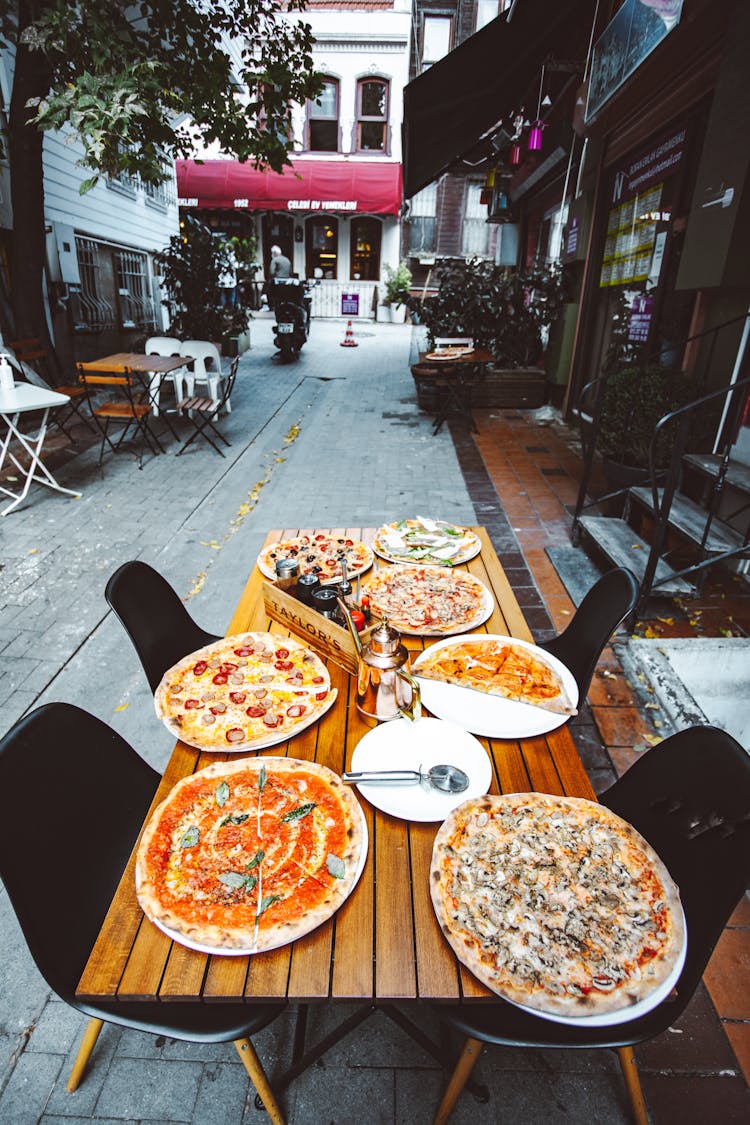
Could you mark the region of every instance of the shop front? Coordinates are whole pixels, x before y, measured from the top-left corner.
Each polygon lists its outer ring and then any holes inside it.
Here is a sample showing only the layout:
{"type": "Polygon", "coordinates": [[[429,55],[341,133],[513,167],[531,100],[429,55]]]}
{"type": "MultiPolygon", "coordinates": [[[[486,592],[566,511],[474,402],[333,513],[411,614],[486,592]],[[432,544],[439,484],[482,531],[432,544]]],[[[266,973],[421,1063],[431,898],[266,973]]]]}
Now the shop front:
{"type": "Polygon", "coordinates": [[[272,246],[277,245],[292,264],[292,273],[317,282],[313,292],[312,314],[318,316],[373,317],[384,264],[398,263],[399,219],[402,203],[401,164],[393,162],[353,160],[308,160],[297,158],[283,174],[258,170],[235,161],[176,162],[180,207],[211,217],[212,226],[223,221],[221,217],[241,214],[254,225],[258,262],[262,264],[262,275],[267,278],[272,246]]]}

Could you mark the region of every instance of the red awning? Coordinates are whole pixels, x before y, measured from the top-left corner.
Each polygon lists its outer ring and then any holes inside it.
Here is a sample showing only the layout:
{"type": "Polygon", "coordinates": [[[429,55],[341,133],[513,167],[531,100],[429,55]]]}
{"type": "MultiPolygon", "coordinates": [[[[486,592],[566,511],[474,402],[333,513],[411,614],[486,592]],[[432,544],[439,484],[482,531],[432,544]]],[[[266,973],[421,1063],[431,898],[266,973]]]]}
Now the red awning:
{"type": "Polygon", "coordinates": [[[251,165],[233,160],[213,160],[200,163],[190,160],[176,160],[176,170],[179,201],[182,206],[300,212],[331,212],[399,214],[402,204],[402,168],[400,163],[356,160],[298,160],[282,174],[254,169],[251,165]]]}

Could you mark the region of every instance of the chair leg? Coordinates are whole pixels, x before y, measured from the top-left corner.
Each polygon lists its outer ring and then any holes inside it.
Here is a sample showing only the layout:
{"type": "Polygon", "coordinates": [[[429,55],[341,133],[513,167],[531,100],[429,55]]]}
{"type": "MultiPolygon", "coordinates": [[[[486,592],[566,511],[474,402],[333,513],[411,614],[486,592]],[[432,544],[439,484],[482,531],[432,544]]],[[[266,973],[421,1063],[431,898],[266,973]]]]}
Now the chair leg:
{"type": "Polygon", "coordinates": [[[433,1121],[433,1125],[444,1125],[480,1056],[483,1042],[470,1036],[465,1042],[462,1052],[433,1121]]]}
{"type": "Polygon", "coordinates": [[[648,1115],[632,1046],[616,1048],[631,1105],[636,1125],[648,1125],[648,1115]]]}
{"type": "Polygon", "coordinates": [[[67,1091],[73,1093],[78,1087],[92,1051],[103,1025],[103,1020],[96,1018],[90,1018],[84,1036],[67,1083],[67,1091]]]}
{"type": "Polygon", "coordinates": [[[244,1038],[233,1041],[242,1062],[256,1090],[260,1097],[273,1125],[285,1125],[285,1119],[281,1110],[278,1105],[259,1058],[249,1038],[244,1038]]]}

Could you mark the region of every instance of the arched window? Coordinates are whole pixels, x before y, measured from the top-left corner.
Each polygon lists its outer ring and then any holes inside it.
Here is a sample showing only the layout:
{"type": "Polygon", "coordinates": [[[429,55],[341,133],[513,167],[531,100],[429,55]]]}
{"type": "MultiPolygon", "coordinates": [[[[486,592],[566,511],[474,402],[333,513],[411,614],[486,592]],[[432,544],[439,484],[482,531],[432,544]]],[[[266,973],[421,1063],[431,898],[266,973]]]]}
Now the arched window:
{"type": "Polygon", "coordinates": [[[375,151],[388,152],[389,83],[383,79],[369,78],[360,80],[357,87],[357,124],[356,151],[375,151]]]}
{"type": "Polygon", "coordinates": [[[339,151],[339,84],[337,79],[325,77],[323,81],[323,88],[318,98],[307,102],[307,129],[306,146],[309,151],[339,151]]]}
{"type": "Polygon", "coordinates": [[[321,278],[334,281],[338,274],[338,224],[336,219],[319,216],[306,219],[306,273],[308,278],[321,278]]]}
{"type": "Polygon", "coordinates": [[[378,280],[380,272],[381,222],[377,219],[368,217],[353,217],[350,226],[350,280],[378,280]]]}

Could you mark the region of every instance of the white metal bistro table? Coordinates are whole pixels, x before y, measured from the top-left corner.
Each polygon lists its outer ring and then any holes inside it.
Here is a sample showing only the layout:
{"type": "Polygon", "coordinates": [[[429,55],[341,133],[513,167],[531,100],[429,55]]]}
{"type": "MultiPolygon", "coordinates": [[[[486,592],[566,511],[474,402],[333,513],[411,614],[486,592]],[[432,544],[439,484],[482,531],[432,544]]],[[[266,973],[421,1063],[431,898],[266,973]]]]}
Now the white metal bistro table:
{"type": "Polygon", "coordinates": [[[40,459],[47,430],[47,423],[50,410],[68,404],[69,396],[28,383],[16,382],[13,391],[0,392],[0,417],[6,428],[0,449],[0,472],[7,460],[14,464],[25,480],[20,491],[15,491],[0,484],[0,492],[10,497],[12,501],[0,510],[0,516],[6,515],[21,503],[27,495],[33,481],[72,496],[80,497],[82,493],[62,487],[40,459]],[[37,433],[19,430],[20,415],[31,411],[43,411],[42,418],[37,433]],[[11,448],[14,438],[30,457],[30,464],[24,465],[11,448]]]}

